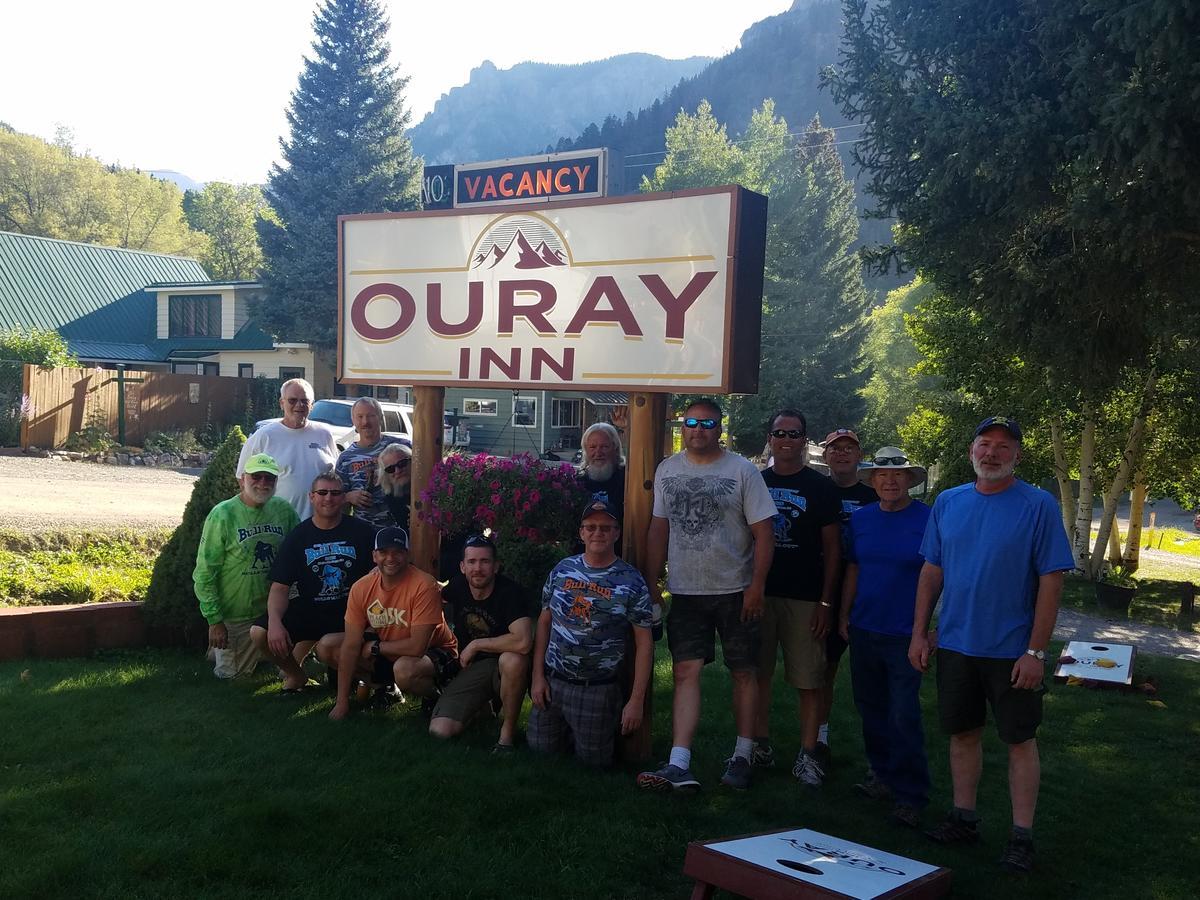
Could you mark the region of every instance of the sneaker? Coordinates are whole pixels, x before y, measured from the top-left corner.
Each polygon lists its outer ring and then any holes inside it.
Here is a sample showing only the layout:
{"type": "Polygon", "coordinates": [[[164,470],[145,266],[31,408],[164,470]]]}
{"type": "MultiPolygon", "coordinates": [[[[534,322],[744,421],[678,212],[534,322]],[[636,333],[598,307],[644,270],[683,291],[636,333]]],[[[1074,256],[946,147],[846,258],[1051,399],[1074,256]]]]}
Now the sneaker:
{"type": "Polygon", "coordinates": [[[516,749],[514,744],[504,744],[497,742],[493,747],[491,751],[491,755],[497,757],[510,757],[514,755],[516,749]]]}
{"type": "Polygon", "coordinates": [[[725,770],[720,783],[736,790],[745,790],[749,788],[751,779],[751,761],[743,757],[735,756],[727,760],[725,770]]]}
{"type": "Polygon", "coordinates": [[[826,774],[815,756],[802,749],[797,756],[792,772],[795,777],[802,783],[811,788],[818,788],[822,786],[826,774]]]}
{"type": "Polygon", "coordinates": [[[902,803],[897,803],[893,808],[888,817],[889,822],[896,825],[914,829],[919,829],[921,822],[921,814],[919,809],[910,805],[902,803]]]}
{"type": "Polygon", "coordinates": [[[399,703],[403,702],[403,695],[395,685],[386,687],[382,687],[375,689],[370,698],[369,707],[374,710],[386,710],[399,703]]]}
{"type": "Polygon", "coordinates": [[[768,743],[756,743],[756,744],[751,756],[751,765],[756,768],[773,768],[775,760],[773,747],[768,743]]]}
{"type": "Polygon", "coordinates": [[[947,818],[933,828],[927,830],[923,833],[933,841],[944,844],[952,844],[959,843],[970,844],[977,843],[980,839],[979,822],[967,822],[961,819],[952,811],[947,818]]]}
{"type": "Polygon", "coordinates": [[[1009,840],[1000,861],[1001,866],[1011,871],[1020,872],[1031,872],[1034,862],[1034,847],[1031,839],[1013,836],[1009,840]]]}
{"type": "Polygon", "coordinates": [[[832,759],[830,747],[828,743],[818,741],[812,754],[821,766],[824,772],[830,771],[832,759]]]}
{"type": "Polygon", "coordinates": [[[669,791],[685,790],[690,791],[699,790],[700,784],[689,769],[683,769],[667,763],[657,770],[640,773],[637,777],[637,786],[646,790],[669,791]]]}
{"type": "Polygon", "coordinates": [[[871,800],[887,801],[892,799],[892,793],[890,788],[876,777],[874,772],[868,772],[866,778],[861,782],[854,785],[855,791],[871,800]]]}

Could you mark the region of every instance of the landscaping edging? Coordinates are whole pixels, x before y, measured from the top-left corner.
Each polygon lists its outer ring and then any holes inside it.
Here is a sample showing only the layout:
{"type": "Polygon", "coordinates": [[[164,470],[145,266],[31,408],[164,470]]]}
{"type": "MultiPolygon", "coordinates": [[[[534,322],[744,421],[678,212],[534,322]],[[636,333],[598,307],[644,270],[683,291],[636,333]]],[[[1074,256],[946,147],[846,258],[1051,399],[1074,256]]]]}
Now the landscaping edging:
{"type": "Polygon", "coordinates": [[[91,462],[108,465],[138,466],[162,468],[205,468],[216,451],[188,454],[156,453],[144,451],[131,452],[127,449],[117,449],[101,453],[88,453],[73,451],[43,449],[33,446],[24,449],[24,454],[38,458],[55,459],[76,462],[91,462]]]}
{"type": "Polygon", "coordinates": [[[181,632],[148,627],[144,617],[143,603],[138,600],[63,606],[47,606],[0,609],[0,662],[28,658],[43,659],[88,656],[98,650],[155,646],[180,646],[185,643],[181,632]]]}

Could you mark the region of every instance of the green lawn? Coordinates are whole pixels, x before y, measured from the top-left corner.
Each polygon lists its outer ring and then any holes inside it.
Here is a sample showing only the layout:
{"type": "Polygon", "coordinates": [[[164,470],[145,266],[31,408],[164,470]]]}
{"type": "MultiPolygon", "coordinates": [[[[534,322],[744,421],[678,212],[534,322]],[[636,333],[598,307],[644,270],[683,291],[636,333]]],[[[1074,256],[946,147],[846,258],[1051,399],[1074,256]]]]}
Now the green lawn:
{"type": "MultiPolygon", "coordinates": [[[[1183,622],[1179,616],[1181,605],[1181,581],[1200,580],[1200,569],[1177,567],[1154,560],[1143,560],[1136,576],[1138,589],[1129,608],[1128,617],[1132,621],[1187,631],[1200,632],[1200,623],[1194,619],[1190,622],[1183,622]]],[[[1062,604],[1105,619],[1119,618],[1120,614],[1099,606],[1095,600],[1095,583],[1070,575],[1065,580],[1062,604]]]]}
{"type": "MultiPolygon", "coordinates": [[[[785,767],[768,773],[747,794],[733,794],[716,784],[733,739],[727,676],[714,665],[706,670],[704,720],[695,751],[704,792],[691,798],[638,794],[633,785],[634,768],[602,773],[523,752],[500,761],[487,754],[495,735],[490,722],[472,729],[459,743],[441,744],[428,737],[415,706],[330,723],[327,694],[280,697],[267,675],[233,685],[214,680],[199,655],[143,650],[83,660],[0,664],[0,834],[0,897],[456,897],[682,897],[690,890],[680,872],[687,841],[802,825],[954,869],[957,897],[1194,897],[1200,851],[1200,667],[1188,662],[1143,658],[1138,675],[1154,674],[1167,708],[1154,708],[1141,695],[1053,687],[1042,736],[1044,779],[1037,829],[1038,873],[1033,879],[1002,873],[995,864],[1008,830],[1004,751],[993,736],[987,743],[981,802],[986,842],[974,848],[946,849],[883,823],[885,809],[853,794],[864,763],[845,670],[841,675],[833,736],[837,770],[820,794],[801,790],[785,767]]],[[[931,726],[927,741],[936,783],[930,823],[949,805],[949,789],[944,738],[931,726]]],[[[669,741],[669,666],[660,645],[656,677],[656,751],[664,755],[669,741]]],[[[777,752],[794,753],[797,742],[793,697],[779,689],[775,702],[777,752]]],[[[931,680],[926,681],[927,722],[934,723],[931,680]]]]}

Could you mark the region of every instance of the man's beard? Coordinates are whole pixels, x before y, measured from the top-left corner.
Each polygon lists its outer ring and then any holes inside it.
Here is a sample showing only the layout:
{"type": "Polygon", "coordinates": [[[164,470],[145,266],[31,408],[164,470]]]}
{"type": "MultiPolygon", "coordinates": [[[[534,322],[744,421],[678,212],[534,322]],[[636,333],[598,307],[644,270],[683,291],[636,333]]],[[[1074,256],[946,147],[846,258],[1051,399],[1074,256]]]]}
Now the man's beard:
{"type": "Polygon", "coordinates": [[[987,481],[1004,481],[1013,475],[1015,471],[1015,460],[1002,465],[997,469],[988,470],[984,469],[982,463],[972,457],[972,463],[974,471],[978,478],[987,481]]]}
{"type": "Polygon", "coordinates": [[[390,484],[386,485],[386,489],[389,494],[396,497],[401,497],[406,496],[409,492],[410,482],[410,478],[406,478],[402,480],[393,479],[390,484]]]}
{"type": "Polygon", "coordinates": [[[598,482],[607,482],[613,475],[617,466],[615,461],[610,461],[604,463],[590,462],[587,468],[586,473],[587,477],[592,480],[598,482]]]}

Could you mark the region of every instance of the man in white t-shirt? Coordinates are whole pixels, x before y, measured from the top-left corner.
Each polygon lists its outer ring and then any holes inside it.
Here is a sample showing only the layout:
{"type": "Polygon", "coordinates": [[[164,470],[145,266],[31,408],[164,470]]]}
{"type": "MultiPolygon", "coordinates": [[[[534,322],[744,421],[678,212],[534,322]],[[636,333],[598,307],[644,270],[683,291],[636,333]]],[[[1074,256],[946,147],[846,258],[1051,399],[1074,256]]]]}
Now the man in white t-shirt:
{"type": "Polygon", "coordinates": [[[308,492],[316,476],[332,469],[338,457],[338,449],[332,432],[322,424],[307,421],[314,397],[313,387],[305,379],[295,378],[282,383],[280,395],[280,404],[283,420],[265,425],[249,436],[240,453],[236,476],[241,477],[247,460],[255,454],[266,453],[275,459],[280,469],[275,494],[291,504],[302,522],[313,514],[308,492]]]}
{"type": "Polygon", "coordinates": [[[725,451],[719,444],[722,410],[714,400],[699,400],[688,406],[683,425],[683,450],[661,463],[655,474],[653,515],[647,542],[647,580],[654,601],[662,601],[657,581],[665,559],[668,564],[668,588],[673,598],[666,623],[674,678],[673,713],[673,744],[669,761],[657,771],[640,773],[638,787],[661,790],[694,790],[700,786],[690,769],[692,741],[699,721],[701,705],[700,677],[704,665],[715,658],[715,633],[720,633],[724,663],[731,672],[737,741],[721,782],[739,790],[749,786],[757,689],[757,672],[765,583],[774,552],[773,520],[776,507],[758,470],[747,459],[725,451]]]}

